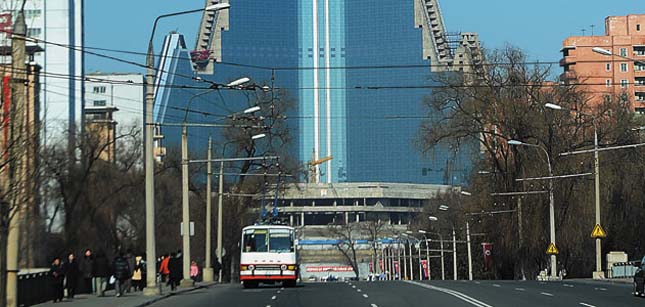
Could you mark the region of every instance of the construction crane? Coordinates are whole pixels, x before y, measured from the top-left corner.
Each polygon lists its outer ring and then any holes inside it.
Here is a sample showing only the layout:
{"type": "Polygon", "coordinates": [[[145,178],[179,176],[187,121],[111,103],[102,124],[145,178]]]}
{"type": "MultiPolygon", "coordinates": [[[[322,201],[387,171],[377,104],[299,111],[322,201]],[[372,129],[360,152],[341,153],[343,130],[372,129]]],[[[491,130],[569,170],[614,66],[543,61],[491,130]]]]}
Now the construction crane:
{"type": "Polygon", "coordinates": [[[317,171],[318,170],[317,166],[321,164],[329,161],[333,159],[333,156],[326,156],[328,157],[324,157],[317,160],[313,160],[313,156],[312,159],[308,164],[309,168],[309,182],[314,183],[318,183],[318,179],[319,179],[317,171]]]}

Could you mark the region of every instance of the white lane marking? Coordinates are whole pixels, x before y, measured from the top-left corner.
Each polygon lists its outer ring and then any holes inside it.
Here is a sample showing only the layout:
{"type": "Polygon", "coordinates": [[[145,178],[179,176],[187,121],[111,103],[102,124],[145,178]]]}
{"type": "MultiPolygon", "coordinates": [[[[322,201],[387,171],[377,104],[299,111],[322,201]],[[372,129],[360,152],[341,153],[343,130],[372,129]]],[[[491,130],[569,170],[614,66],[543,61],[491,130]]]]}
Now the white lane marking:
{"type": "Polygon", "coordinates": [[[501,285],[497,284],[493,284],[494,287],[501,287],[501,285]]]}
{"type": "Polygon", "coordinates": [[[281,290],[279,290],[278,289],[277,294],[280,294],[281,292],[281,290]]]}
{"type": "Polygon", "coordinates": [[[404,282],[429,289],[445,293],[453,296],[474,306],[479,307],[493,307],[486,303],[469,296],[463,293],[453,290],[447,288],[443,288],[430,285],[412,281],[404,281],[404,282]]]}
{"type": "Polygon", "coordinates": [[[357,289],[357,293],[358,291],[359,293],[363,291],[361,289],[357,289]]]}
{"type": "Polygon", "coordinates": [[[286,288],[282,287],[281,286],[280,290],[284,290],[286,288]]]}
{"type": "Polygon", "coordinates": [[[271,305],[266,305],[266,307],[271,307],[271,305]]]}
{"type": "Polygon", "coordinates": [[[270,299],[274,300],[278,297],[276,296],[272,296],[272,298],[270,299]]]}
{"type": "Polygon", "coordinates": [[[367,294],[363,294],[364,299],[365,298],[368,298],[368,295],[367,294]]]}
{"type": "Polygon", "coordinates": [[[480,282],[478,281],[473,282],[476,284],[480,284],[480,282]]]}
{"type": "Polygon", "coordinates": [[[525,289],[523,288],[515,288],[516,291],[525,291],[525,289]]]}
{"type": "Polygon", "coordinates": [[[542,292],[539,294],[543,295],[553,297],[554,295],[550,293],[542,292]]]}
{"type": "Polygon", "coordinates": [[[596,306],[589,304],[581,302],[579,304],[584,306],[591,307],[596,307],[596,306]]]}
{"type": "Polygon", "coordinates": [[[371,304],[371,307],[377,307],[379,306],[375,304],[371,304]]]}
{"type": "Polygon", "coordinates": [[[355,289],[357,287],[354,285],[352,285],[352,288],[355,289]]]}
{"type": "Polygon", "coordinates": [[[574,286],[575,285],[567,284],[563,284],[564,288],[565,287],[573,288],[574,286]]]}

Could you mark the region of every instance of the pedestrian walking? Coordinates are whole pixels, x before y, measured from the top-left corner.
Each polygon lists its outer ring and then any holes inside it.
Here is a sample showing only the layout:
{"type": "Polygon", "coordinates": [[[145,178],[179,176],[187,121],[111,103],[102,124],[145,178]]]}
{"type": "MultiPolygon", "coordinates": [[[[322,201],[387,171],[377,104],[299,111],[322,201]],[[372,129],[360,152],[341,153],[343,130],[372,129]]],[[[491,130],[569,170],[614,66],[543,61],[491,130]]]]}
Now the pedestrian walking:
{"type": "Polygon", "coordinates": [[[176,253],[172,253],[168,262],[169,276],[169,284],[172,291],[176,290],[176,289],[179,284],[179,281],[183,278],[182,271],[182,262],[180,258],[178,258],[176,253]]]}
{"type": "Polygon", "coordinates": [[[130,271],[128,263],[124,256],[123,252],[119,252],[118,256],[114,259],[113,264],[115,281],[115,285],[116,297],[122,296],[125,290],[125,284],[126,280],[130,278],[130,271]]]}
{"type": "MultiPolygon", "coordinates": [[[[129,270],[130,274],[134,272],[135,261],[135,257],[131,249],[127,249],[129,250],[126,253],[125,258],[128,263],[129,270]]],[[[132,276],[131,274],[126,280],[125,284],[125,288],[127,293],[130,293],[131,290],[133,285],[132,280],[132,276]]]]}
{"type": "Polygon", "coordinates": [[[84,253],[84,257],[80,260],[79,264],[79,268],[82,279],[82,290],[87,290],[90,294],[94,294],[96,292],[96,288],[93,269],[94,256],[92,253],[91,249],[87,248],[84,253]]]}
{"type": "Polygon", "coordinates": [[[50,275],[52,278],[52,285],[54,296],[54,303],[58,302],[62,302],[64,295],[64,280],[65,276],[63,267],[59,257],[54,258],[50,268],[50,275]]]}
{"type": "Polygon", "coordinates": [[[67,295],[69,299],[73,299],[76,293],[79,277],[79,267],[78,262],[75,257],[73,253],[69,253],[67,262],[63,265],[63,269],[65,273],[65,286],[67,290],[67,295]]]}
{"type": "Polygon", "coordinates": [[[191,261],[190,272],[190,276],[193,282],[193,285],[194,287],[196,283],[199,275],[199,268],[196,262],[197,261],[191,261]]]}
{"type": "Polygon", "coordinates": [[[112,275],[111,272],[110,263],[104,251],[100,250],[99,249],[93,262],[93,268],[94,276],[96,280],[96,292],[98,296],[104,296],[109,281],[109,277],[112,275]]]}
{"type": "Polygon", "coordinates": [[[135,259],[134,267],[131,280],[132,280],[132,286],[135,292],[136,291],[141,291],[143,288],[143,284],[145,268],[145,261],[144,263],[141,256],[136,256],[135,259]]]}
{"type": "Polygon", "coordinates": [[[170,272],[169,267],[170,255],[166,254],[167,255],[162,256],[162,259],[160,263],[159,273],[162,275],[162,281],[164,282],[168,281],[169,283],[169,276],[170,272]]]}

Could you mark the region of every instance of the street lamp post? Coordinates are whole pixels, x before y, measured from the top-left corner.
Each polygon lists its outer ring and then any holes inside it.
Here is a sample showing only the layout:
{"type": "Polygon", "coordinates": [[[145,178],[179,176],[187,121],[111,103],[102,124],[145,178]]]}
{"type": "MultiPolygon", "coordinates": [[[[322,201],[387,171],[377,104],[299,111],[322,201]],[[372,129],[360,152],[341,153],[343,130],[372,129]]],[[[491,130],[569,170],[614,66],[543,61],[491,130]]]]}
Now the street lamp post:
{"type": "Polygon", "coordinates": [[[453,279],[456,280],[458,279],[457,272],[457,260],[456,241],[456,233],[454,228],[454,226],[452,230],[453,244],[453,279]]]}
{"type": "Polygon", "coordinates": [[[470,222],[466,221],[466,229],[467,243],[468,263],[468,272],[469,280],[473,280],[472,261],[471,242],[469,223],[470,222]]]}
{"type": "MultiPolygon", "coordinates": [[[[592,124],[594,131],[594,173],[595,195],[595,221],[596,225],[600,225],[601,221],[600,216],[600,185],[599,154],[598,133],[596,117],[590,114],[583,113],[579,111],[564,108],[559,105],[551,103],[546,103],[545,107],[555,110],[564,110],[573,111],[581,115],[589,117],[592,119],[592,124]]],[[[593,279],[600,279],[604,278],[604,273],[602,270],[602,254],[601,239],[596,237],[595,247],[596,255],[596,269],[593,273],[593,279]]]]}
{"type": "MultiPolygon", "coordinates": [[[[144,109],[145,113],[145,148],[144,152],[145,156],[145,196],[146,202],[145,206],[146,218],[146,261],[150,267],[154,267],[156,261],[154,203],[154,153],[153,146],[154,128],[152,125],[154,121],[153,115],[154,101],[154,66],[153,41],[156,28],[158,21],[163,18],[179,15],[200,12],[205,10],[210,11],[215,11],[229,8],[231,6],[227,3],[214,4],[203,9],[192,10],[160,15],[154,20],[153,27],[149,40],[146,61],[146,96],[144,109]]],[[[143,294],[149,296],[158,295],[160,291],[156,286],[156,274],[147,274],[146,287],[143,294]]]]}
{"type": "MultiPolygon", "coordinates": [[[[553,186],[553,175],[550,157],[547,150],[543,147],[538,145],[526,143],[520,141],[514,140],[509,140],[507,144],[514,146],[525,146],[538,148],[543,151],[546,157],[548,166],[549,176],[549,210],[550,232],[550,240],[552,245],[556,246],[555,233],[554,201],[553,186]]],[[[551,254],[551,278],[557,278],[557,260],[555,254],[551,254]]]]}

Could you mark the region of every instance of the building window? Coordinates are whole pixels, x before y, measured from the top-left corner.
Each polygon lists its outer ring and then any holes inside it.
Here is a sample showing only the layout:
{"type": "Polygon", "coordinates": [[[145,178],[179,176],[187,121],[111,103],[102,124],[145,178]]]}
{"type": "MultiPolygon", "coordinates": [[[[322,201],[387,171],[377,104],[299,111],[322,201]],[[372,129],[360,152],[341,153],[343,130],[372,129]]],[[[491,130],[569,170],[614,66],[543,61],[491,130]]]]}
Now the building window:
{"type": "Polygon", "coordinates": [[[620,48],[620,56],[622,57],[626,57],[627,55],[627,49],[625,48],[620,48]]]}
{"type": "Polygon", "coordinates": [[[620,66],[620,71],[622,72],[626,72],[628,71],[628,67],[627,63],[621,63],[620,66]]]}
{"type": "Polygon", "coordinates": [[[27,36],[30,37],[39,37],[41,35],[42,31],[42,29],[40,28],[29,28],[27,31],[27,36]]]}
{"type": "Polygon", "coordinates": [[[106,100],[94,100],[93,103],[94,106],[106,106],[106,100]]]}
{"type": "Polygon", "coordinates": [[[427,176],[428,170],[427,168],[422,168],[422,176],[427,176]]]}
{"type": "Polygon", "coordinates": [[[94,87],[93,88],[93,93],[105,93],[106,91],[106,87],[104,86],[96,86],[94,87]]]}
{"type": "Polygon", "coordinates": [[[606,71],[609,71],[607,72],[611,71],[611,64],[610,63],[606,63],[606,71]]]}
{"type": "Polygon", "coordinates": [[[611,85],[611,80],[607,79],[605,83],[606,85],[606,87],[610,87],[611,85]]]}
{"type": "Polygon", "coordinates": [[[640,31],[641,27],[640,28],[640,24],[637,24],[636,27],[636,31],[640,31]]]}
{"type": "Polygon", "coordinates": [[[627,88],[628,84],[628,80],[621,80],[620,83],[621,84],[621,88],[627,88]]]}

